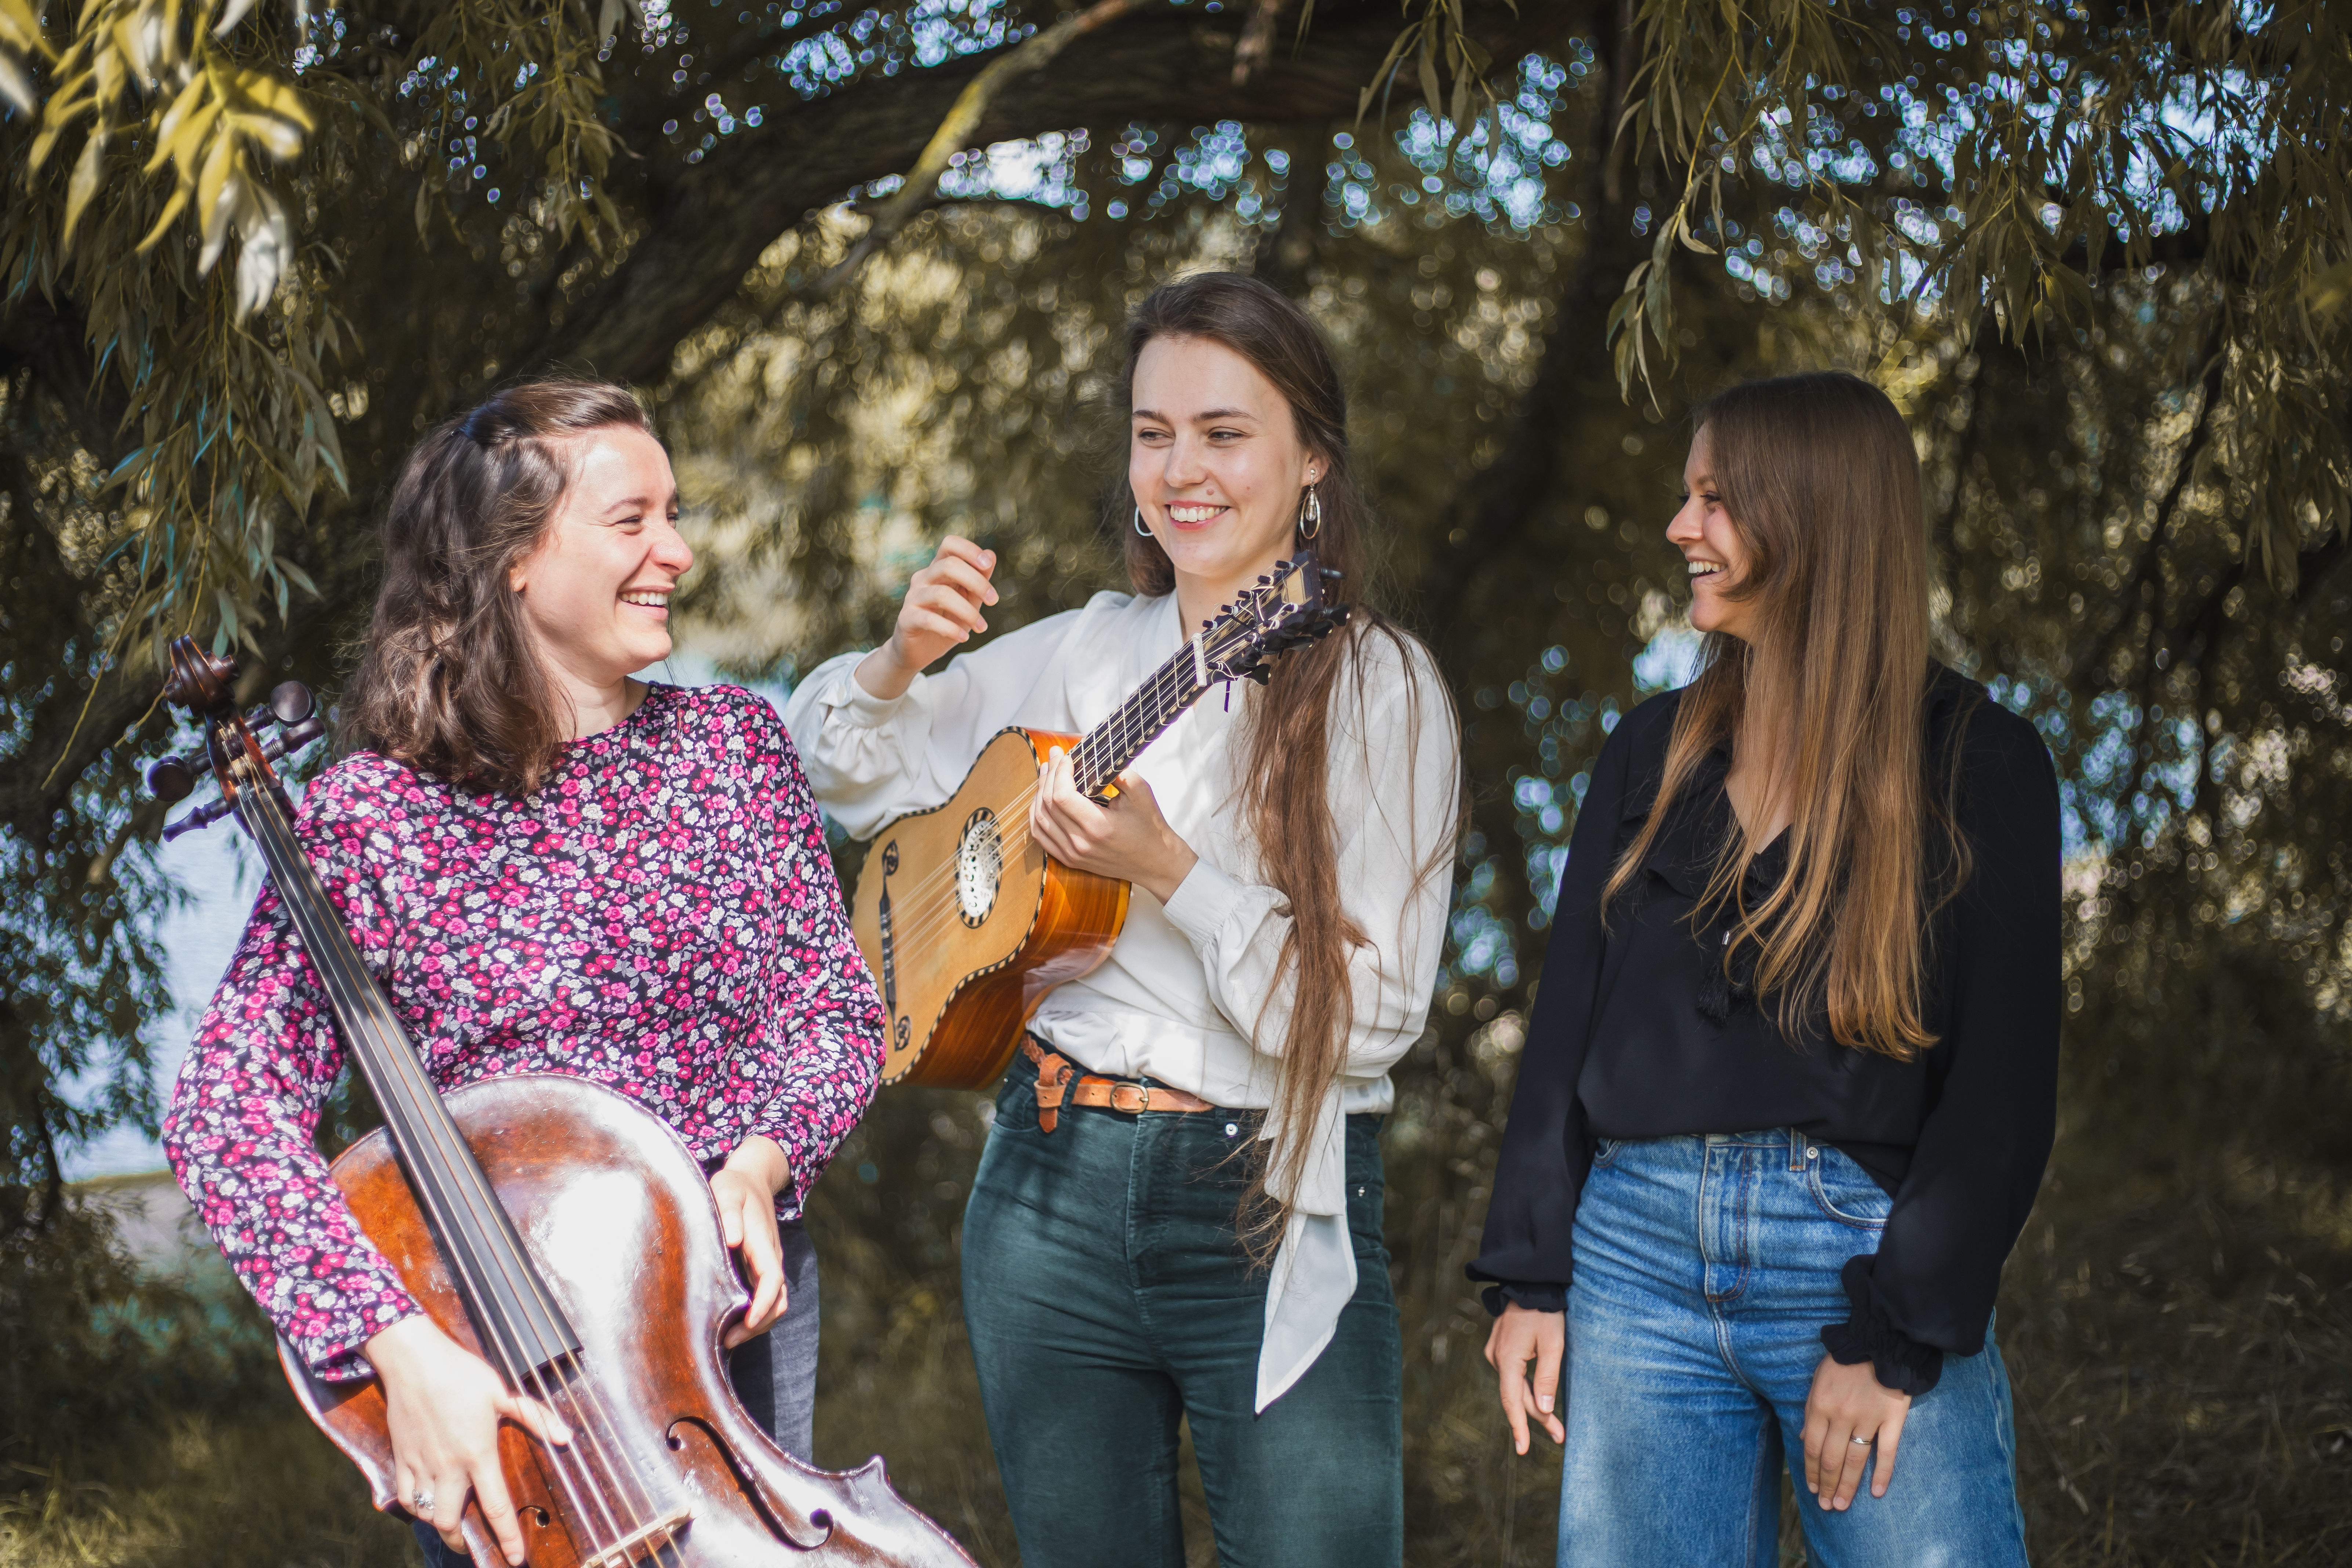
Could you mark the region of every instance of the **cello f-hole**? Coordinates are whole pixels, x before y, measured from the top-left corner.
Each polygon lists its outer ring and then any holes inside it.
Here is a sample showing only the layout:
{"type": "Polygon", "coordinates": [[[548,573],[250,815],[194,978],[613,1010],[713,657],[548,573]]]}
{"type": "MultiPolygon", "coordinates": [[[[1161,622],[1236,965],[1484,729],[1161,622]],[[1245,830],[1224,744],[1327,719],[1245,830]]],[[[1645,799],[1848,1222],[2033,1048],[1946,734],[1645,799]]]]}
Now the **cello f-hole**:
{"type": "Polygon", "coordinates": [[[799,1551],[814,1551],[824,1546],[833,1534],[834,1521],[830,1510],[812,1510],[808,1522],[820,1532],[808,1541],[801,1538],[761,1482],[724,1437],[708,1423],[695,1416],[683,1416],[673,1422],[665,1432],[670,1448],[684,1451],[686,1432],[690,1429],[708,1441],[736,1482],[774,1534],[784,1542],[799,1551]]]}

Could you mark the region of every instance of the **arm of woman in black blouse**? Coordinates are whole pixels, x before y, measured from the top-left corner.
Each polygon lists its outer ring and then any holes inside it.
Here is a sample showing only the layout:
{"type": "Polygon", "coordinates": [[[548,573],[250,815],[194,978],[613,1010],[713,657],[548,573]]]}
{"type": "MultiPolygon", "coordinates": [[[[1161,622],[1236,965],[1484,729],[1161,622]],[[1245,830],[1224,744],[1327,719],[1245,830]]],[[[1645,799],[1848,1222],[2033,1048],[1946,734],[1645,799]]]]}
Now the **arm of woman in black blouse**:
{"type": "Polygon", "coordinates": [[[1583,1115],[1577,1098],[1605,943],[1599,898],[1616,856],[1637,723],[1629,717],[1603,748],[1579,812],[1499,1156],[1479,1255],[1466,1268],[1470,1279],[1495,1282],[1485,1296],[1497,1317],[1485,1352],[1498,1377],[1498,1394],[1519,1455],[1528,1451],[1528,1419],[1531,1414],[1558,1443],[1565,1432],[1554,1407],[1564,1346],[1564,1299],[1570,1275],[1570,1246],[1578,1198],[1591,1162],[1583,1115]],[[1529,1360],[1537,1363],[1532,1386],[1526,1373],[1529,1360]]]}
{"type": "MultiPolygon", "coordinates": [[[[1853,1316],[1825,1329],[1823,1373],[1868,1363],[1885,1388],[1917,1398],[1934,1387],[1945,1355],[1981,1352],[2003,1265],[2028,1217],[2053,1143],[2062,982],[2060,799],[2048,752],[2029,722],[1987,701],[1967,721],[1958,814],[1972,856],[1970,871],[1952,910],[1948,1032],[1925,1058],[1936,1096],[1875,1252],[1854,1258],[1843,1274],[1853,1316]]],[[[1853,1475],[1827,1475],[1824,1489],[1849,1498],[1860,1468],[1825,1438],[1826,1466],[1853,1475]]],[[[1874,1479],[1874,1493],[1882,1496],[1894,1466],[1886,1455],[1874,1479]]]]}

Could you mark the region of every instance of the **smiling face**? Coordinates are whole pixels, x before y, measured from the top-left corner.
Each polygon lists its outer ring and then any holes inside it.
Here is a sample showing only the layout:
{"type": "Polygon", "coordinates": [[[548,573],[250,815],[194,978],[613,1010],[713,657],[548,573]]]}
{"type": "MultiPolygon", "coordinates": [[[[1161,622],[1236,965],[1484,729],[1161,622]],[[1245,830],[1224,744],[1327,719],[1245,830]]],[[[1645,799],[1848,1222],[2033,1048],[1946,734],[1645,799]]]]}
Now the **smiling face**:
{"type": "Polygon", "coordinates": [[[1180,604],[1192,619],[1195,599],[1214,603],[1289,552],[1304,490],[1328,466],[1300,440],[1289,404],[1273,383],[1244,357],[1219,342],[1195,337],[1160,337],[1149,342],[1139,355],[1133,374],[1129,479],[1136,504],[1176,570],[1180,604]]]}
{"type": "Polygon", "coordinates": [[[1749,560],[1741,532],[1722,502],[1712,467],[1710,432],[1704,425],[1694,435],[1684,474],[1685,498],[1667,531],[1667,539],[1681,550],[1688,564],[1692,588],[1691,626],[1701,632],[1720,632],[1745,639],[1744,628],[1753,620],[1754,601],[1729,597],[1727,591],[1742,581],[1749,560]]]}
{"type": "Polygon", "coordinates": [[[609,691],[633,672],[667,658],[672,649],[667,601],[694,557],[675,526],[679,503],[667,455],[651,435],[617,425],[589,432],[570,442],[571,479],[536,546],[509,574],[509,586],[520,595],[525,621],[552,679],[575,691],[609,691]]]}

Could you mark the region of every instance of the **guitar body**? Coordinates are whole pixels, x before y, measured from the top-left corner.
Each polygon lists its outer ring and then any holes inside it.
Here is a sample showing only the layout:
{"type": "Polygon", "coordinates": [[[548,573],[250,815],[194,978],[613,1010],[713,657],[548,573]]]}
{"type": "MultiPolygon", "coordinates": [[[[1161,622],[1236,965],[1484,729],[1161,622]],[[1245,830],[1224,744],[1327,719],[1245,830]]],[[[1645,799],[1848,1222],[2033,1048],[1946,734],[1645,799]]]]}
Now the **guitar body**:
{"type": "MultiPolygon", "coordinates": [[[[509,1422],[500,1426],[501,1459],[531,1568],[623,1568],[623,1564],[969,1564],[946,1533],[896,1496],[877,1458],[847,1475],[818,1471],[785,1455],[743,1411],[723,1373],[722,1323],[747,1298],[721,1238],[718,1214],[700,1167],[666,1123],[616,1090],[562,1075],[519,1074],[461,1086],[444,1096],[452,1117],[577,1335],[600,1430],[578,1437],[643,1483],[623,1492],[643,1501],[605,1532],[625,1535],[636,1515],[691,1517],[659,1542],[626,1551],[574,1539],[565,1528],[563,1449],[543,1450],[509,1422]]],[[[380,1128],[348,1149],[331,1168],[355,1216],[428,1315],[462,1347],[485,1352],[385,1131],[380,1128]]],[[[381,1382],[320,1383],[281,1342],[280,1357],[294,1392],[313,1420],[362,1471],[379,1510],[400,1510],[381,1382]]],[[[503,1563],[478,1510],[469,1502],[461,1526],[478,1564],[503,1563]]]]}
{"type": "Polygon", "coordinates": [[[1131,890],[1126,882],[1063,867],[1029,838],[1027,813],[1041,763],[1051,747],[1076,748],[1074,736],[1008,727],[991,740],[953,796],[938,808],[897,818],[877,834],[858,879],[852,910],[853,930],[882,993],[889,1021],[889,1047],[882,1081],[969,1089],[984,1087],[1002,1073],[1017,1046],[1022,1027],[1049,990],[1096,969],[1108,956],[1126,917],[1131,890]]]}

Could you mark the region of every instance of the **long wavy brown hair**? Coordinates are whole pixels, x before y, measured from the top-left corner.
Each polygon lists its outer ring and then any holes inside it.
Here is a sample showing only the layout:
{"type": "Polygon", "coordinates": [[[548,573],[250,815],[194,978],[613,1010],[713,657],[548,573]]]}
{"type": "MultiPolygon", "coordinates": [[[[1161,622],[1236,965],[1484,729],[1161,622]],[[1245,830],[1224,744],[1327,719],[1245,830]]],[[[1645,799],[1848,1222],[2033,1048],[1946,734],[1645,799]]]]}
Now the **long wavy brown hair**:
{"type": "Polygon", "coordinates": [[[616,384],[551,378],[515,385],[431,431],[410,455],[393,495],[383,533],[383,579],[360,663],[342,700],[342,724],[350,741],[467,787],[521,795],[535,792],[568,736],[556,694],[534,648],[509,574],[543,538],[570,479],[569,439],[597,429],[622,426],[651,433],[650,418],[631,393],[616,384]]]}
{"type": "MultiPolygon", "coordinates": [[[[1334,703],[1369,698],[1365,647],[1385,637],[1400,655],[1416,721],[1421,701],[1452,702],[1442,685],[1426,691],[1419,674],[1428,656],[1412,636],[1362,597],[1372,565],[1366,538],[1370,510],[1351,473],[1343,384],[1319,331],[1299,307],[1271,286],[1240,273],[1194,274],[1159,288],[1131,312],[1127,330],[1126,405],[1131,409],[1134,373],[1144,346],[1160,338],[1199,339],[1222,344],[1255,366],[1287,400],[1299,440],[1318,460],[1321,521],[1310,544],[1320,564],[1342,573],[1337,591],[1352,601],[1351,619],[1342,631],[1277,659],[1269,684],[1245,697],[1246,753],[1238,784],[1242,803],[1266,881],[1283,895],[1292,919],[1276,974],[1296,980],[1273,1099],[1284,1124],[1297,1131],[1278,1158],[1255,1171],[1240,1217],[1243,1237],[1261,1258],[1281,1233],[1287,1209],[1267,1191],[1270,1180],[1297,1192],[1319,1102],[1344,1072],[1355,1018],[1349,969],[1349,952],[1373,940],[1345,907],[1337,872],[1338,835],[1328,799],[1334,703]]],[[[1139,535],[1129,523],[1132,500],[1122,482],[1112,488],[1108,523],[1124,534],[1126,571],[1139,595],[1165,595],[1176,586],[1172,563],[1156,539],[1139,535]]],[[[1450,834],[1419,874],[1437,876],[1450,861],[1454,846],[1450,834]]]]}
{"type": "Polygon", "coordinates": [[[1604,907],[1633,882],[1678,796],[1713,747],[1767,744],[1765,799],[1790,803],[1786,876],[1754,909],[1740,902],[1742,868],[1761,849],[1769,809],[1726,838],[1692,920],[1702,930],[1730,910],[1726,970],[1752,956],[1754,994],[1775,997],[1782,1031],[1795,1040],[1822,1014],[1833,1041],[1906,1060],[1933,1045],[1921,998],[1929,920],[1966,878],[1969,856],[1951,808],[1959,746],[1946,738],[1942,788],[1930,790],[1924,717],[1931,669],[1928,565],[1918,468],[1912,438],[1895,405],[1875,387],[1851,374],[1816,373],[1748,383],[1721,394],[1696,410],[1693,428],[1708,433],[1713,477],[1748,557],[1731,594],[1753,603],[1751,637],[1708,637],[1701,672],[1682,695],[1654,805],[1603,889],[1604,907]]]}

